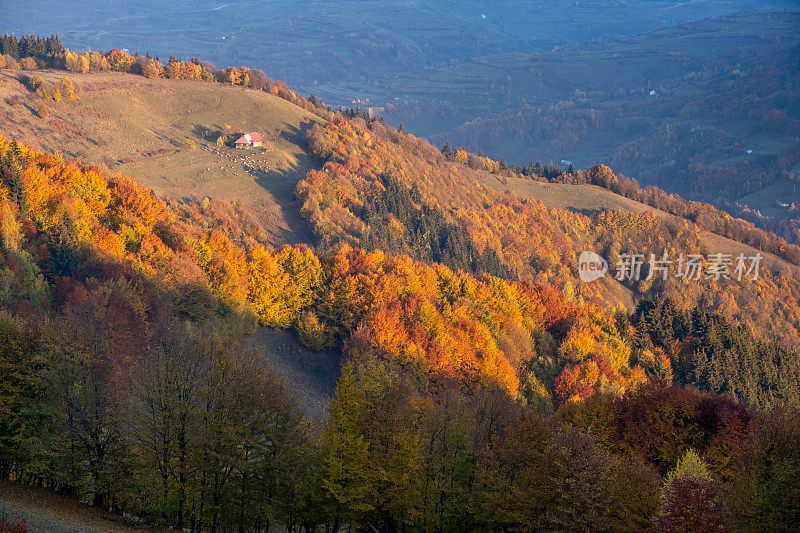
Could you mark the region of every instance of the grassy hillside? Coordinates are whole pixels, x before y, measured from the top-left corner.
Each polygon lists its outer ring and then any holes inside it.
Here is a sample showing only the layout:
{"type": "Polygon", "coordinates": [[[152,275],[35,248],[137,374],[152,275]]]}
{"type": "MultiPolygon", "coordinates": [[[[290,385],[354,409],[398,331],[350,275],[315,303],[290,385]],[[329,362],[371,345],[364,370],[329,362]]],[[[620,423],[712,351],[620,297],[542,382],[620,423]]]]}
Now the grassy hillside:
{"type": "Polygon", "coordinates": [[[146,531],[165,531],[159,528],[131,527],[121,524],[122,518],[118,515],[103,511],[94,507],[78,502],[73,498],[57,495],[51,491],[39,489],[7,481],[0,481],[0,517],[9,517],[15,520],[24,519],[30,532],[69,533],[130,533],[146,531]]]}
{"type": "MultiPolygon", "coordinates": [[[[6,133],[45,149],[85,160],[103,162],[109,169],[133,175],[158,195],[170,198],[240,202],[245,211],[253,212],[264,230],[258,240],[268,245],[320,241],[323,251],[341,243],[384,250],[471,271],[504,275],[506,268],[521,279],[552,283],[567,292],[601,305],[633,307],[638,296],[659,294],[662,288],[619,283],[613,279],[589,286],[576,281],[577,255],[584,249],[606,250],[613,239],[624,239],[619,245],[659,253],[677,237],[685,251],[755,254],[754,248],[688,224],[682,219],[595,186],[542,183],[516,176],[491,174],[467,165],[452,165],[435,149],[407,135],[374,123],[369,134],[362,129],[333,128],[326,139],[306,145],[306,129],[322,120],[271,94],[215,83],[158,79],[106,72],[72,75],[79,95],[73,101],[48,102],[44,118],[37,114],[43,100],[24,86],[21,73],[0,77],[0,88],[8,105],[3,114],[6,133]],[[396,234],[392,212],[365,213],[365,206],[377,204],[375,195],[388,184],[370,181],[376,172],[418,189],[427,208],[442,211],[417,222],[443,233],[437,244],[396,234]],[[214,140],[220,133],[259,130],[267,138],[266,148],[246,151],[217,146],[214,140]],[[657,229],[620,236],[608,231],[605,211],[635,214],[634,223],[657,229]],[[331,154],[324,149],[325,142],[336,154],[333,160],[346,166],[315,170],[331,154]],[[302,210],[295,199],[295,187],[302,178],[298,193],[304,203],[302,210]],[[370,217],[387,217],[387,224],[370,222],[370,217]]],[[[757,328],[772,331],[793,343],[796,338],[794,313],[770,295],[778,316],[761,315],[757,328]]],[[[765,252],[771,273],[764,291],[772,295],[782,283],[771,280],[796,279],[797,268],[765,252]]],[[[699,291],[713,308],[729,308],[712,287],[692,288],[687,294],[699,291]]],[[[747,292],[739,289],[730,318],[746,312],[747,292]]],[[[45,82],[57,80],[63,72],[40,71],[45,82]]],[[[413,221],[395,220],[406,227],[413,221]]]]}
{"type": "MultiPolygon", "coordinates": [[[[304,150],[304,130],[319,118],[282,99],[267,93],[219,84],[159,79],[150,80],[137,76],[112,72],[86,74],[68,73],[76,85],[78,98],[72,101],[48,102],[48,114],[40,118],[36,111],[42,100],[20,81],[21,74],[0,76],[0,97],[7,105],[2,112],[4,133],[40,149],[60,152],[67,157],[104,165],[112,171],[136,176],[138,181],[160,196],[179,200],[211,198],[216,201],[241,202],[246,211],[255,215],[264,231],[262,242],[274,246],[312,241],[313,237],[294,202],[294,190],[297,182],[314,164],[304,150]],[[237,150],[228,146],[219,147],[214,141],[216,133],[258,131],[266,140],[263,148],[237,150]]],[[[326,352],[314,353],[302,346],[293,335],[263,328],[248,340],[290,384],[305,411],[318,420],[323,419],[339,373],[339,354],[326,352]]],[[[56,71],[35,72],[46,81],[56,81],[66,73],[56,71]]]]}
{"type": "MultiPolygon", "coordinates": [[[[541,202],[550,209],[566,210],[588,215],[597,214],[607,210],[614,211],[624,211],[634,213],[652,213],[663,221],[681,219],[669,213],[619,195],[602,187],[586,184],[573,185],[571,184],[538,182],[522,178],[507,178],[505,186],[523,199],[531,198],[541,202]]],[[[754,255],[758,250],[748,245],[709,231],[698,231],[699,240],[707,253],[718,252],[736,255],[742,253],[746,255],[754,255]]],[[[800,267],[770,253],[761,251],[764,258],[764,264],[777,271],[784,271],[791,275],[800,275],[800,267]]],[[[487,177],[484,182],[501,188],[501,182],[493,177],[487,177]]]]}
{"type": "MultiPolygon", "coordinates": [[[[5,135],[48,151],[58,150],[67,157],[105,165],[112,171],[136,176],[138,181],[161,195],[176,199],[191,198],[201,200],[205,197],[228,201],[238,200],[257,217],[268,233],[270,244],[308,242],[310,237],[304,221],[298,217],[293,194],[296,182],[313,166],[301,147],[304,130],[319,118],[271,94],[219,84],[160,79],[149,80],[143,77],[111,72],[69,75],[76,85],[77,98],[72,101],[48,102],[46,116],[38,117],[37,112],[41,99],[20,81],[21,75],[6,71],[0,78],[0,100],[5,104],[0,112],[0,127],[5,135]],[[266,140],[265,147],[246,151],[217,146],[214,141],[218,133],[259,131],[266,140]]],[[[41,71],[36,73],[46,81],[58,80],[65,72],[41,71]]]]}

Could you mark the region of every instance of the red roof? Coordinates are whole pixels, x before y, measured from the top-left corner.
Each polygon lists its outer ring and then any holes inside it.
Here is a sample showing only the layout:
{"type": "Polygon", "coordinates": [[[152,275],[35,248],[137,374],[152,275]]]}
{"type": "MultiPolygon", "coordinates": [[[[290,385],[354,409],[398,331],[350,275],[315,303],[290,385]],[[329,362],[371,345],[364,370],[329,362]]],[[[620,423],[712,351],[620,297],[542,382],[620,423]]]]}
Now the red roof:
{"type": "Polygon", "coordinates": [[[254,133],[249,133],[245,134],[237,140],[236,139],[235,144],[251,144],[255,142],[262,142],[262,137],[258,133],[252,132],[254,133]]]}

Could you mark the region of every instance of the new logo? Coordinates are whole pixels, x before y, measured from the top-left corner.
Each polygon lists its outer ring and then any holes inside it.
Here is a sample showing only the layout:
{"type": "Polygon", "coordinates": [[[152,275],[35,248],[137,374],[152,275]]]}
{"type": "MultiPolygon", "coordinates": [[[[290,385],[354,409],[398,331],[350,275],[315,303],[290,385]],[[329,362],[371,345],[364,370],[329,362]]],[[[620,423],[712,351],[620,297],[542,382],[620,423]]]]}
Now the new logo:
{"type": "Polygon", "coordinates": [[[587,282],[591,282],[604,277],[608,270],[608,263],[604,258],[592,251],[583,251],[579,257],[579,276],[582,281],[587,282]]]}

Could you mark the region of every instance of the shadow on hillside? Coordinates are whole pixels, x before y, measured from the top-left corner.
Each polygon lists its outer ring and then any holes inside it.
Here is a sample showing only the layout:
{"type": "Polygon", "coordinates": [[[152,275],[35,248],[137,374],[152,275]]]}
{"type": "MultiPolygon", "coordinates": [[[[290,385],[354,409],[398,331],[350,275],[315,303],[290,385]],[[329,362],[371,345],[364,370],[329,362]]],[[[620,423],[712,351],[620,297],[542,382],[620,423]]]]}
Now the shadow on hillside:
{"type": "Polygon", "coordinates": [[[202,140],[209,142],[214,142],[221,133],[221,129],[215,129],[199,124],[192,124],[192,132],[194,136],[202,140]]]}
{"type": "Polygon", "coordinates": [[[22,105],[33,115],[40,118],[44,118],[39,114],[39,111],[38,111],[29,104],[22,101],[22,105]]]}
{"type": "Polygon", "coordinates": [[[314,125],[313,121],[308,120],[301,123],[299,127],[286,124],[285,126],[285,130],[280,132],[280,137],[291,143],[304,148],[306,144],[306,132],[314,125]]]}
{"type": "Polygon", "coordinates": [[[566,209],[571,212],[584,215],[588,217],[593,217],[591,216],[597,215],[605,211],[610,210],[602,208],[595,209],[585,208],[567,207],[566,209]]]}
{"type": "Polygon", "coordinates": [[[21,78],[22,74],[18,75],[11,74],[1,71],[0,72],[0,76],[2,76],[17,81],[22,84],[23,83],[21,78]]]}
{"type": "Polygon", "coordinates": [[[243,166],[244,170],[253,176],[255,182],[270,193],[280,208],[282,218],[286,221],[288,228],[273,227],[264,229],[274,237],[274,241],[284,242],[290,244],[304,243],[312,245],[316,242],[308,222],[300,215],[300,205],[295,196],[295,188],[298,181],[313,167],[309,161],[301,161],[284,169],[264,170],[248,165],[243,166]]]}

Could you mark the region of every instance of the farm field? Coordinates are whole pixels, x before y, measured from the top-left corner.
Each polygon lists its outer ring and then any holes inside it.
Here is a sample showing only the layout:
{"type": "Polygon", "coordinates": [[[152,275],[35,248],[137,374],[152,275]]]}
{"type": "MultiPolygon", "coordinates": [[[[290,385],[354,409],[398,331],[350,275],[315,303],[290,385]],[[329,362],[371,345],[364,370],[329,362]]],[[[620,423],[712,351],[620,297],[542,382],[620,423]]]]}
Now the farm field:
{"type": "Polygon", "coordinates": [[[800,184],[795,180],[780,180],[756,192],[738,199],[738,202],[751,208],[759,210],[763,215],[772,217],[779,219],[787,216],[788,212],[787,208],[776,205],[776,202],[781,202],[788,203],[797,202],[800,197],[800,184]]]}

